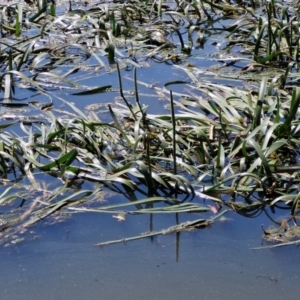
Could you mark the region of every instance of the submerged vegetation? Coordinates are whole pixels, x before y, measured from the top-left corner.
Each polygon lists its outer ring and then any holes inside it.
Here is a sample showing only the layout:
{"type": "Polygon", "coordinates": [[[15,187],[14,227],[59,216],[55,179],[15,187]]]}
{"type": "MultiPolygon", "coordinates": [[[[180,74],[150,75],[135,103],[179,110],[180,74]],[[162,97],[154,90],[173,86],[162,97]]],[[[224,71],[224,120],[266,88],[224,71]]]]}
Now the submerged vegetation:
{"type": "MultiPolygon", "coordinates": [[[[299,139],[300,135],[299,110],[300,99],[299,76],[299,2],[261,1],[196,1],[192,2],[134,1],[95,4],[91,1],[82,6],[78,2],[62,3],[58,8],[55,3],[41,0],[19,4],[2,4],[1,16],[0,57],[1,110],[0,137],[1,208],[0,227],[2,242],[16,241],[15,236],[39,221],[76,212],[109,213],[121,220],[127,214],[153,214],[170,213],[174,214],[199,212],[207,214],[206,218],[177,224],[167,229],[155,232],[150,227],[150,232],[128,240],[208,226],[229,209],[251,218],[270,208],[290,207],[292,228],[297,228],[297,217],[299,210],[299,139]],[[163,87],[150,86],[156,95],[169,101],[168,110],[160,114],[149,114],[138,87],[151,85],[138,79],[138,70],[149,61],[168,64],[185,74],[185,80],[165,82],[163,87]],[[84,112],[63,97],[66,93],[78,98],[95,94],[104,95],[119,92],[119,100],[106,105],[97,104],[84,112]],[[107,190],[123,194],[130,201],[106,206],[98,201],[107,190]],[[100,78],[114,72],[118,79],[113,85],[88,86],[79,82],[87,82],[97,74],[100,78]],[[123,88],[122,70],[134,69],[132,94],[135,101],[128,100],[128,94],[123,88]],[[210,64],[201,69],[197,63],[207,60],[210,64]],[[185,87],[184,92],[174,92],[179,84],[185,87]],[[23,91],[32,93],[25,100],[21,99],[23,91]],[[210,48],[209,55],[203,51],[208,43],[210,48]],[[104,113],[96,113],[99,107],[106,109],[104,113]],[[203,205],[193,200],[201,198],[203,205]],[[61,103],[69,109],[62,110],[61,103]],[[140,200],[137,194],[145,196],[140,200]]],[[[290,245],[291,240],[274,238],[266,240],[290,245]]],[[[293,235],[294,243],[299,243],[297,235],[293,235]]]]}

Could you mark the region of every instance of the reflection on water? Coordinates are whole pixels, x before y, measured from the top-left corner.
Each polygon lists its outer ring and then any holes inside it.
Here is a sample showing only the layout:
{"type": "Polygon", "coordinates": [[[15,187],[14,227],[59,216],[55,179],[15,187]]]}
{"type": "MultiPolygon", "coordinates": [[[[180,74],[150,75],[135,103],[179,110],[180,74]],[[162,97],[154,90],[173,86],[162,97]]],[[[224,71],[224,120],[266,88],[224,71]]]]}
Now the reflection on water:
{"type": "MultiPolygon", "coordinates": [[[[247,219],[232,215],[227,216],[233,218],[225,223],[217,222],[210,228],[181,233],[179,240],[179,261],[176,263],[176,234],[155,237],[153,243],[148,239],[100,248],[92,247],[96,242],[122,236],[134,235],[146,231],[149,225],[147,217],[137,216],[124,222],[118,222],[110,216],[95,215],[79,215],[63,224],[40,228],[41,239],[22,244],[15,247],[1,249],[0,286],[2,299],[154,299],[298,299],[300,290],[298,265],[296,263],[299,249],[294,247],[255,251],[249,249],[260,244],[262,234],[257,230],[259,219],[247,219]]],[[[172,221],[170,216],[157,219],[160,225],[172,221]]]]}

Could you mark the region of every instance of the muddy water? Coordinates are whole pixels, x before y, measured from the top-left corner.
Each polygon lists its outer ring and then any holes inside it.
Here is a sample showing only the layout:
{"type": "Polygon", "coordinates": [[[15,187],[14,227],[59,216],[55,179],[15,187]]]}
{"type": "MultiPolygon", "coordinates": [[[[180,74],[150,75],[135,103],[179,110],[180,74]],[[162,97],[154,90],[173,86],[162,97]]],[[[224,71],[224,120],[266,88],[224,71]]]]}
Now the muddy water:
{"type": "MultiPolygon", "coordinates": [[[[299,299],[299,269],[296,262],[299,256],[299,249],[294,247],[255,251],[249,248],[261,245],[261,232],[257,229],[259,222],[256,218],[251,220],[231,215],[233,219],[225,223],[217,222],[211,228],[183,233],[177,239],[175,234],[156,237],[152,243],[150,239],[98,248],[91,246],[97,242],[136,234],[147,230],[149,220],[145,217],[129,219],[121,224],[110,216],[88,215],[80,215],[62,224],[50,227],[40,226],[37,232],[41,235],[39,239],[22,243],[14,247],[1,249],[0,277],[1,299],[29,300],[36,299],[194,299],[299,299]]],[[[153,225],[159,227],[168,224],[172,217],[168,216],[157,220],[153,225]]]]}

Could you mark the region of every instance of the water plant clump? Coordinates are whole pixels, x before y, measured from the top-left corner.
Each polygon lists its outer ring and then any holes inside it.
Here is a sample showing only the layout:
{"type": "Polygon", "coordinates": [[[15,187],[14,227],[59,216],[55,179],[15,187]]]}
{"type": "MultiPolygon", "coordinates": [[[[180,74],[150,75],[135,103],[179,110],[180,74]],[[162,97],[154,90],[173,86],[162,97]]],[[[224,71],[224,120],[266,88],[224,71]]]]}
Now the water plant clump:
{"type": "Polygon", "coordinates": [[[292,5],[288,6],[272,1],[257,7],[253,3],[232,5],[221,1],[216,4],[205,1],[195,4],[182,2],[165,5],[160,2],[147,3],[139,1],[96,5],[91,2],[85,7],[75,8],[71,1],[64,9],[46,1],[38,1],[30,5],[6,5],[2,12],[2,28],[0,42],[0,82],[4,100],[1,104],[0,167],[2,182],[0,205],[8,211],[0,219],[0,232],[11,232],[14,237],[20,231],[56,213],[88,212],[107,213],[123,218],[126,214],[185,213],[205,213],[207,217],[176,225],[162,231],[146,233],[145,237],[208,226],[229,209],[247,216],[255,216],[269,207],[276,208],[279,203],[289,208],[293,216],[298,215],[299,165],[299,116],[300,90],[297,86],[298,33],[295,29],[297,16],[291,17],[292,5]],[[138,79],[137,69],[147,60],[172,64],[175,68],[184,72],[187,80],[165,82],[163,88],[153,86],[153,92],[168,98],[168,111],[156,115],[148,113],[138,87],[149,84],[138,79]],[[64,99],[59,90],[71,94],[75,97],[118,92],[121,100],[105,106],[105,116],[92,111],[84,111],[64,99]],[[217,45],[219,50],[208,58],[215,65],[204,69],[194,65],[198,58],[192,52],[204,46],[206,39],[215,31],[226,33],[226,44],[217,45]],[[105,190],[124,193],[131,202],[110,205],[91,201],[105,190]],[[117,74],[118,80],[112,85],[89,86],[79,83],[102,71],[117,74]],[[134,100],[129,100],[123,86],[122,69],[134,68],[132,93],[134,100]],[[43,101],[17,101],[18,91],[31,89],[43,101]],[[185,92],[173,92],[179,83],[184,84],[185,92]],[[226,27],[221,24],[228,17],[233,23],[226,27]],[[69,108],[64,110],[54,104],[56,100],[69,108]],[[192,201],[198,197],[203,200],[203,204],[192,201]],[[136,192],[143,195],[144,199],[136,198],[136,192]],[[261,17],[262,10],[266,10],[265,18],[261,17]],[[6,208],[14,206],[13,213],[6,208]],[[191,58],[194,64],[186,64],[191,58]],[[52,186],[45,184],[52,180],[52,186]],[[85,206],[92,202],[92,207],[85,206]]]}

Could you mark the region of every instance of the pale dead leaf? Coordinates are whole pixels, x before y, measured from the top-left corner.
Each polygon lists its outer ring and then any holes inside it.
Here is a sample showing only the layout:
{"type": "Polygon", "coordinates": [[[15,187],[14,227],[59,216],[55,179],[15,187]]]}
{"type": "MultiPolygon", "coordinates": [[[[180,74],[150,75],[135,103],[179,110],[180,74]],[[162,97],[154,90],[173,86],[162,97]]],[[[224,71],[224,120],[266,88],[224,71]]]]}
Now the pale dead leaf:
{"type": "Polygon", "coordinates": [[[120,214],[116,215],[113,215],[112,217],[117,219],[119,222],[124,221],[125,221],[125,214],[120,214]]]}
{"type": "Polygon", "coordinates": [[[207,205],[214,214],[217,214],[218,213],[218,209],[214,206],[210,205],[207,205]]]}

